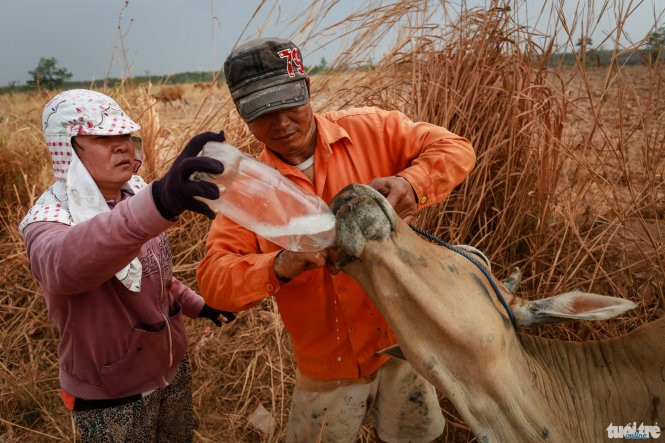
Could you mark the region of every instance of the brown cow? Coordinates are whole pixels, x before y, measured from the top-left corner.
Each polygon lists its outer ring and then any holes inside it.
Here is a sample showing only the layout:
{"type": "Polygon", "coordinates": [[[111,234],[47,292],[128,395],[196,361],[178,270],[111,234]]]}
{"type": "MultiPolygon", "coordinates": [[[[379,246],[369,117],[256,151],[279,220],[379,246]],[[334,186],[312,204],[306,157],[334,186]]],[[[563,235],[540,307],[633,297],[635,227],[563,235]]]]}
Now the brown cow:
{"type": "MultiPolygon", "coordinates": [[[[331,205],[336,216],[336,265],[360,283],[394,330],[404,355],[420,373],[446,395],[481,442],[595,442],[626,435],[632,431],[633,423],[654,439],[661,435],[658,425],[665,422],[665,354],[662,343],[665,336],[665,316],[618,338],[580,343],[547,339],[517,332],[486,275],[469,260],[456,252],[424,240],[399,218],[383,196],[367,185],[350,185],[337,195],[331,205]]],[[[618,315],[636,306],[632,302],[618,298],[575,292],[532,302],[515,297],[499,282],[497,288],[513,312],[517,324],[534,325],[552,322],[556,319],[601,319],[618,315]]]]}
{"type": "Polygon", "coordinates": [[[188,103],[184,97],[184,88],[180,85],[173,85],[169,86],[163,86],[156,92],[151,94],[158,102],[169,103],[175,108],[175,102],[178,101],[180,107],[182,107],[184,103],[188,103]]]}
{"type": "Polygon", "coordinates": [[[196,89],[206,90],[210,90],[214,88],[219,90],[220,86],[217,82],[212,83],[208,82],[209,83],[194,83],[193,87],[196,89]]]}

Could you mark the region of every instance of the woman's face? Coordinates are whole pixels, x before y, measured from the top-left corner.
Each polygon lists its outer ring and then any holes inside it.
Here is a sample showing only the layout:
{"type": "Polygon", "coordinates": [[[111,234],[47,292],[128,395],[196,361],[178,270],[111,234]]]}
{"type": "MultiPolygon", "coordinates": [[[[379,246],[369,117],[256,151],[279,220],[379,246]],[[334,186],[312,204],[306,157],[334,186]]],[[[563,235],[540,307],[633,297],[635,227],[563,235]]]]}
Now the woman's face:
{"type": "Polygon", "coordinates": [[[99,135],[82,135],[73,137],[72,143],[77,155],[90,174],[105,198],[109,200],[120,200],[120,187],[131,178],[134,170],[135,148],[130,134],[109,136],[99,135]]]}

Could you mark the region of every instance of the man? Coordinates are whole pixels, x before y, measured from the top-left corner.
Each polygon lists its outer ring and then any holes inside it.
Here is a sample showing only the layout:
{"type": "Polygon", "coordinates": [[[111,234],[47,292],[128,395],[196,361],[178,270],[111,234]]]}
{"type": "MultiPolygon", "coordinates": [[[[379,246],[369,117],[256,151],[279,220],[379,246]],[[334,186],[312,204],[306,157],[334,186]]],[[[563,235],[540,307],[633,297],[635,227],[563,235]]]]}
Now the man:
{"type": "MultiPolygon", "coordinates": [[[[331,274],[326,267],[327,252],[304,253],[284,250],[218,214],[211,227],[205,255],[197,270],[200,291],[208,303],[215,308],[234,311],[250,308],[266,297],[275,297],[282,318],[291,338],[297,364],[296,382],[287,429],[287,442],[312,442],[323,434],[323,441],[354,442],[367,411],[371,410],[377,435],[383,441],[428,442],[442,434],[444,421],[434,389],[407,364],[376,352],[397,342],[392,331],[358,284],[346,274],[331,274]]],[[[304,190],[329,202],[337,192],[350,183],[367,183],[385,195],[400,216],[409,222],[420,208],[442,201],[469,174],[476,157],[469,141],[442,128],[426,123],[415,123],[399,112],[367,107],[318,115],[313,113],[309,98],[310,80],[305,70],[299,49],[291,41],[275,38],[254,40],[237,47],[225,61],[224,71],[236,108],[255,137],[266,146],[258,158],[276,169],[304,190]]]]}

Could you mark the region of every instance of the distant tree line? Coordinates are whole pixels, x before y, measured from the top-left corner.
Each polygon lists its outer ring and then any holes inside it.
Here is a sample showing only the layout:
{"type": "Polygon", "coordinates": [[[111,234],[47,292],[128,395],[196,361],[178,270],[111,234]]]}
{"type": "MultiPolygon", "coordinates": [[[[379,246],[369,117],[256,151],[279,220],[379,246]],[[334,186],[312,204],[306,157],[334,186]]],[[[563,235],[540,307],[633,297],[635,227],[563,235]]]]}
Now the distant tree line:
{"type": "MultiPolygon", "coordinates": [[[[647,49],[644,49],[622,53],[616,55],[613,50],[593,49],[585,51],[585,65],[590,67],[593,66],[608,66],[614,57],[614,63],[620,65],[639,65],[653,63],[657,60],[661,62],[665,61],[665,52],[653,52],[647,49]]],[[[547,66],[553,67],[558,66],[571,66],[577,63],[580,54],[568,53],[555,53],[551,55],[547,62],[547,66]]]]}
{"type": "MultiPolygon", "coordinates": [[[[61,89],[86,88],[104,85],[110,87],[116,87],[122,83],[137,84],[149,82],[156,84],[211,83],[217,76],[218,72],[193,71],[174,74],[166,76],[162,75],[151,75],[135,76],[129,79],[107,78],[98,82],[88,81],[70,81],[72,75],[66,68],[57,66],[57,60],[53,57],[40,59],[35,69],[27,72],[31,78],[25,85],[18,85],[12,81],[8,86],[0,87],[0,94],[12,91],[28,91],[38,89],[61,89]]],[[[615,55],[614,50],[592,49],[593,42],[590,37],[582,37],[577,41],[578,53],[553,53],[547,61],[547,66],[571,66],[577,63],[582,53],[587,66],[606,66],[613,61],[620,65],[626,65],[645,64],[665,61],[665,25],[651,34],[643,48],[636,50],[615,55]]],[[[330,71],[326,58],[322,57],[318,65],[307,67],[309,74],[325,73],[330,71]]],[[[359,69],[370,69],[374,64],[370,61],[359,69]]],[[[224,83],[223,73],[219,73],[216,82],[224,83]]]]}
{"type": "Polygon", "coordinates": [[[28,72],[32,79],[27,82],[28,87],[39,88],[53,89],[62,85],[67,80],[73,76],[66,68],[57,68],[57,60],[54,58],[41,58],[37,66],[34,70],[28,72]]]}
{"type": "Polygon", "coordinates": [[[639,49],[622,53],[615,55],[614,51],[593,48],[593,40],[589,37],[581,37],[576,44],[578,48],[578,53],[556,53],[552,55],[548,61],[548,66],[568,65],[572,65],[576,63],[582,53],[583,54],[586,65],[591,66],[595,65],[600,66],[606,66],[610,64],[614,57],[614,62],[620,65],[631,65],[646,64],[665,61],[665,27],[659,27],[657,30],[650,34],[645,45],[639,49]]]}
{"type": "MultiPolygon", "coordinates": [[[[154,84],[211,83],[216,77],[218,72],[195,71],[185,72],[169,75],[144,75],[134,76],[128,79],[114,78],[108,78],[98,81],[69,81],[73,75],[66,68],[57,66],[57,59],[52,58],[41,58],[36,68],[28,72],[31,78],[25,85],[19,85],[15,82],[11,82],[8,86],[0,87],[0,93],[13,91],[20,92],[42,89],[52,90],[59,89],[87,88],[104,85],[110,87],[116,87],[123,83],[128,84],[138,84],[150,82],[154,84]]],[[[326,58],[322,57],[318,65],[307,67],[310,74],[325,72],[328,68],[326,58]]],[[[221,72],[216,81],[224,84],[224,76],[221,72]]]]}

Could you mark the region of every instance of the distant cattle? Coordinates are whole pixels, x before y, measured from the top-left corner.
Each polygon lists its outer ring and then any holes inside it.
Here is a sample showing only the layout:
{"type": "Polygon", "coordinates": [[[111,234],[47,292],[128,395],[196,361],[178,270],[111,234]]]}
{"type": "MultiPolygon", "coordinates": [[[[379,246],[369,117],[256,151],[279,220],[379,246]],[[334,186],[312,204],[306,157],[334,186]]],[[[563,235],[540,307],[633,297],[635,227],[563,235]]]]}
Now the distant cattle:
{"type": "Polygon", "coordinates": [[[40,89],[36,91],[32,91],[29,93],[29,97],[32,98],[46,99],[47,100],[51,98],[51,97],[56,94],[48,90],[44,89],[40,89]]]}
{"type": "Polygon", "coordinates": [[[209,83],[194,83],[193,87],[196,89],[206,90],[207,89],[219,89],[220,87],[219,83],[215,82],[216,83],[211,83],[207,82],[209,83]]]}
{"type": "Polygon", "coordinates": [[[163,86],[157,91],[151,94],[158,102],[169,103],[175,107],[176,100],[180,106],[187,103],[186,99],[184,97],[184,88],[180,85],[174,85],[172,86],[163,86]]]}

